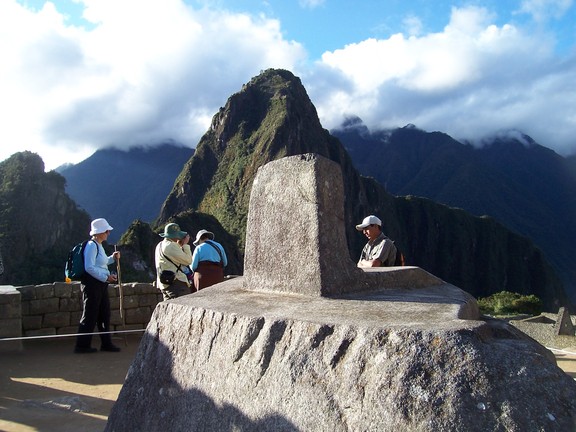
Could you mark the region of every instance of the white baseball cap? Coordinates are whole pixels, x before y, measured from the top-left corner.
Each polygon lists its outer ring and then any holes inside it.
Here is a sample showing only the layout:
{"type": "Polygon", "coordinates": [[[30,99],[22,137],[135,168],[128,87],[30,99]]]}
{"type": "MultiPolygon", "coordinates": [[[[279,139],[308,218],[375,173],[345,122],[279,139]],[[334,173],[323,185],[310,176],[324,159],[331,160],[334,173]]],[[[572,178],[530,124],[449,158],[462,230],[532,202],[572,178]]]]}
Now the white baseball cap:
{"type": "Polygon", "coordinates": [[[367,227],[371,225],[376,225],[381,226],[382,224],[381,220],[377,217],[373,215],[371,215],[364,218],[361,224],[355,226],[358,231],[361,231],[367,227]]]}

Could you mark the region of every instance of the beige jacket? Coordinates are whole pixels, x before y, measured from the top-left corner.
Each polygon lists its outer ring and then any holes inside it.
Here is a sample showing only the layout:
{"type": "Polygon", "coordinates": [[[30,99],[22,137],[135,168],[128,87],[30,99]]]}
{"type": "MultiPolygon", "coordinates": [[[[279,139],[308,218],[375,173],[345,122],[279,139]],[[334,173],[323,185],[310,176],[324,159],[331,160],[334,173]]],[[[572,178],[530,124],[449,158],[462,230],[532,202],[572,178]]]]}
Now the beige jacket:
{"type": "Polygon", "coordinates": [[[159,276],[162,270],[171,270],[175,272],[177,280],[184,282],[189,286],[190,284],[186,275],[183,271],[177,271],[176,265],[181,265],[181,267],[190,266],[192,259],[192,253],[189,243],[181,247],[177,242],[164,238],[157,246],[155,252],[155,259],[157,274],[156,286],[160,287],[164,285],[159,281],[159,276]],[[172,262],[167,259],[168,257],[172,262]]]}

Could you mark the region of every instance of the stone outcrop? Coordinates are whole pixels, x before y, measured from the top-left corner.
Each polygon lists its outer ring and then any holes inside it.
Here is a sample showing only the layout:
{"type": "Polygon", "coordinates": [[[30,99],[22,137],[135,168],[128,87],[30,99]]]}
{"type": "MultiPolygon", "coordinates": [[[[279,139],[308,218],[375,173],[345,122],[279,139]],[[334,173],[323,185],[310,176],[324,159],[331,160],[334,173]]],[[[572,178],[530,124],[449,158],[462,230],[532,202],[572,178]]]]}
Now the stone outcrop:
{"type": "Polygon", "coordinates": [[[558,318],[555,327],[555,331],[557,335],[575,336],[575,331],[574,326],[571,320],[569,311],[567,307],[562,307],[559,309],[558,318]]]}
{"type": "Polygon", "coordinates": [[[345,250],[342,225],[339,165],[315,155],[302,155],[275,162],[260,168],[253,187],[247,230],[245,275],[178,299],[158,303],[106,427],[106,431],[248,430],[253,431],[399,431],[574,430],[576,409],[576,384],[558,367],[549,351],[504,321],[483,319],[472,296],[416,267],[381,268],[366,272],[356,268],[345,250]]]}

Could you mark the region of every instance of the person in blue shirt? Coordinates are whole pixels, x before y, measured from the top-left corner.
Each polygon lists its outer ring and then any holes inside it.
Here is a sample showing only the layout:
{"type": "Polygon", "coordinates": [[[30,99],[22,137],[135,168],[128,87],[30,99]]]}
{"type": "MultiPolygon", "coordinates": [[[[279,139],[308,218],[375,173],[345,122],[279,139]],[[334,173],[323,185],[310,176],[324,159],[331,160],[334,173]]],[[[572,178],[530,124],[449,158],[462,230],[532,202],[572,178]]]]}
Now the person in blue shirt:
{"type": "Polygon", "coordinates": [[[224,269],[227,265],[227,257],[222,245],[214,241],[214,233],[203,229],[196,234],[196,239],[193,243],[195,247],[193,254],[191,267],[194,272],[194,285],[197,291],[220,282],[224,281],[224,269]]]}

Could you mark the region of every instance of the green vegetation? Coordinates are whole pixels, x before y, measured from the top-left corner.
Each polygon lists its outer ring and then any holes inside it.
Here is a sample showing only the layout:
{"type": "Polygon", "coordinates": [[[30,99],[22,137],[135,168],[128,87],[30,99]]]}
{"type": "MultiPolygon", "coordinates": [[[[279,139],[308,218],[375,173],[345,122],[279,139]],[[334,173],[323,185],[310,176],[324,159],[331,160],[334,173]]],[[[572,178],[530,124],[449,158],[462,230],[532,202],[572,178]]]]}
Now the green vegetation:
{"type": "Polygon", "coordinates": [[[541,300],[534,295],[525,296],[520,294],[507,291],[503,291],[484,298],[478,299],[478,304],[481,312],[485,314],[496,316],[502,315],[523,314],[538,315],[542,313],[543,306],[541,300]]]}
{"type": "Polygon", "coordinates": [[[44,173],[44,164],[39,155],[28,151],[16,153],[6,160],[0,163],[0,244],[5,272],[0,277],[0,283],[17,286],[64,281],[64,265],[69,250],[77,243],[88,237],[90,222],[88,214],[79,208],[76,204],[65,192],[65,178],[55,172],[44,173]]]}
{"type": "MultiPolygon", "coordinates": [[[[193,232],[201,227],[218,232],[216,237],[230,242],[225,245],[231,273],[242,274],[243,257],[250,192],[258,168],[270,161],[289,155],[315,153],[333,160],[341,166],[344,182],[346,235],[351,259],[356,260],[366,239],[354,229],[354,224],[368,213],[384,215],[384,232],[400,244],[409,265],[416,265],[479,298],[504,290],[538,295],[547,311],[555,310],[567,301],[561,282],[540,251],[528,239],[518,236],[490,217],[473,217],[469,213],[416,196],[392,196],[372,178],[360,177],[343,145],[322,128],[315,109],[299,79],[287,71],[270,69],[255,77],[237,93],[231,96],[224,107],[214,116],[210,128],[200,141],[194,155],[186,165],[165,202],[156,223],[160,227],[188,212],[209,215],[216,220],[199,224],[194,218],[181,225],[193,232]]],[[[455,166],[462,172],[465,181],[470,169],[453,163],[451,155],[438,159],[442,168],[449,171],[455,166]]],[[[382,154],[371,154],[374,159],[382,158],[382,154]]],[[[433,181],[442,182],[436,175],[433,181]]]]}

